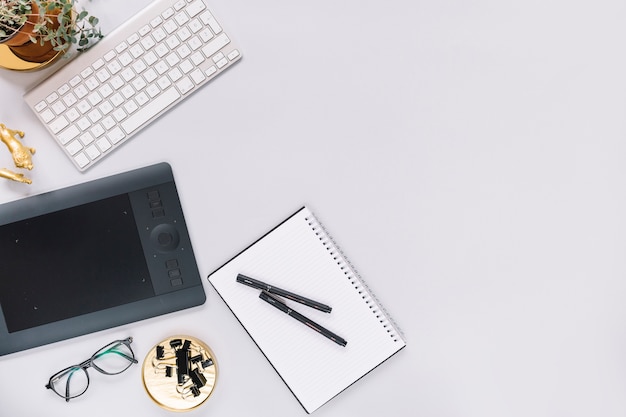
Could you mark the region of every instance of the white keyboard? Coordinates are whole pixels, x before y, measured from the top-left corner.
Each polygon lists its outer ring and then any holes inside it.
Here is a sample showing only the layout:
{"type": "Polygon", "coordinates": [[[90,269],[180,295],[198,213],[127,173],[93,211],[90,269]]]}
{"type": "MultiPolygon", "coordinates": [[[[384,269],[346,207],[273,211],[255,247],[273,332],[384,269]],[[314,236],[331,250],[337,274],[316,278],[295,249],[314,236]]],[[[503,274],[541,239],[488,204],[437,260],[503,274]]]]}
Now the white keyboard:
{"type": "Polygon", "coordinates": [[[114,31],[86,52],[79,55],[43,82],[25,94],[24,98],[78,169],[84,171],[103,159],[156,118],[235,63],[242,55],[203,0],[157,0],[114,31]]]}

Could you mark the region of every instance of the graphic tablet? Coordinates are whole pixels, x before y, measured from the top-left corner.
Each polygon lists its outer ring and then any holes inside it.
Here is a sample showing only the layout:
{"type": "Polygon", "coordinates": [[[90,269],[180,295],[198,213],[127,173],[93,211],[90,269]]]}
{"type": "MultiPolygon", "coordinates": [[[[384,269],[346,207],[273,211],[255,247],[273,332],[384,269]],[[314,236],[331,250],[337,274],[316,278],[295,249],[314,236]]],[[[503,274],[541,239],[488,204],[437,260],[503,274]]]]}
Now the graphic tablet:
{"type": "Polygon", "coordinates": [[[6,354],[202,304],[206,300],[171,169],[168,164],[163,163],[0,205],[0,355],[6,354]]]}

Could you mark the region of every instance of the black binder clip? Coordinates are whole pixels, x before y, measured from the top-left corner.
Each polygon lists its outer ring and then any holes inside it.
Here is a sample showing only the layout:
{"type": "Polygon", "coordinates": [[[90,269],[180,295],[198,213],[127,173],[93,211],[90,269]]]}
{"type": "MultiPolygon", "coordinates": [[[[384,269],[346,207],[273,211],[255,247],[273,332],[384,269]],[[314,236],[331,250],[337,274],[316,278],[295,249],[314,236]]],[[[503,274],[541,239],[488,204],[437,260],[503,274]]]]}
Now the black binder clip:
{"type": "Polygon", "coordinates": [[[182,346],[182,340],[180,339],[173,339],[171,340],[170,341],[170,347],[174,349],[175,349],[178,347],[182,346]]]}
{"type": "Polygon", "coordinates": [[[159,344],[156,348],[156,358],[159,359],[163,359],[164,357],[164,347],[160,345],[159,344]]]}

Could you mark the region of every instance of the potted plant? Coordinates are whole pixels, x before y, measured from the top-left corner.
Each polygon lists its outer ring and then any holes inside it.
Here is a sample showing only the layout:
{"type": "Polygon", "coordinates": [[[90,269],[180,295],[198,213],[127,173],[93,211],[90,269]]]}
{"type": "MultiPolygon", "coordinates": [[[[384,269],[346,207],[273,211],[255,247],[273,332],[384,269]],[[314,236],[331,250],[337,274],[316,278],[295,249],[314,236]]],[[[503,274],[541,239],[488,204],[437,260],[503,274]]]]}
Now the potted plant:
{"type": "Polygon", "coordinates": [[[84,10],[76,11],[75,0],[0,0],[0,44],[5,44],[17,55],[26,60],[33,62],[43,62],[60,51],[65,51],[75,44],[78,50],[84,50],[103,36],[98,27],[98,19],[84,10]]]}

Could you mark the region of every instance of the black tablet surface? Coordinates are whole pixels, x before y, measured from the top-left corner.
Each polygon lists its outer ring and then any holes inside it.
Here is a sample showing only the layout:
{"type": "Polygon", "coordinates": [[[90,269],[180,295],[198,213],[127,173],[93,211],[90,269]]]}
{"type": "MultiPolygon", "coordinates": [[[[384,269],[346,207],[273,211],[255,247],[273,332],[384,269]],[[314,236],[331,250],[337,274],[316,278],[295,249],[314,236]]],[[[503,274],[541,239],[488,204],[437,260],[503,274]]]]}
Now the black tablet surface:
{"type": "Polygon", "coordinates": [[[0,355],[6,354],[198,305],[205,303],[205,296],[170,165],[163,163],[0,205],[0,355]]]}

